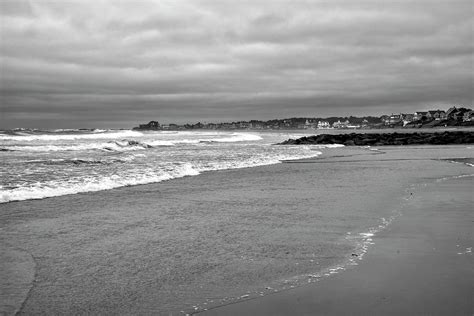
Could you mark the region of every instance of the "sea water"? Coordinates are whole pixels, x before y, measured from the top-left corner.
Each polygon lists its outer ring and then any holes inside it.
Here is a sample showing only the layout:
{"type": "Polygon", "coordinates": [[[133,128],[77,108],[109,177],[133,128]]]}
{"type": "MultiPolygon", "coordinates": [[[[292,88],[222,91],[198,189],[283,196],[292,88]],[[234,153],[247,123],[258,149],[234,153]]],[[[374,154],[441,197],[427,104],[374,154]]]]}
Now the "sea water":
{"type": "Polygon", "coordinates": [[[147,131],[113,130],[16,130],[14,131],[0,131],[0,154],[2,158],[0,169],[2,180],[0,187],[0,202],[6,202],[50,197],[83,192],[98,191],[127,186],[159,182],[185,176],[192,176],[207,171],[251,167],[279,163],[281,160],[314,157],[321,153],[312,146],[273,146],[274,143],[299,135],[284,133],[268,133],[221,131],[147,131]]]}

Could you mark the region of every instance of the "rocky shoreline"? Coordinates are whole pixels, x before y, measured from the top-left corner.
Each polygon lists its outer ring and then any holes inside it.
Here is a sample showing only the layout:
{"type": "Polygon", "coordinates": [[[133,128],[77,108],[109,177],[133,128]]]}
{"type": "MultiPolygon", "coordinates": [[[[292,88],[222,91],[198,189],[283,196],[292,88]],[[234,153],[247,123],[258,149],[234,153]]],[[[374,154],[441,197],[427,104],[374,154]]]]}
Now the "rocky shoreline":
{"type": "Polygon", "coordinates": [[[368,146],[403,145],[419,145],[423,144],[438,145],[461,144],[470,144],[474,143],[474,131],[444,131],[446,132],[424,133],[396,133],[359,133],[339,134],[335,135],[329,134],[323,134],[293,139],[288,139],[278,145],[295,145],[342,144],[346,146],[368,146]]]}

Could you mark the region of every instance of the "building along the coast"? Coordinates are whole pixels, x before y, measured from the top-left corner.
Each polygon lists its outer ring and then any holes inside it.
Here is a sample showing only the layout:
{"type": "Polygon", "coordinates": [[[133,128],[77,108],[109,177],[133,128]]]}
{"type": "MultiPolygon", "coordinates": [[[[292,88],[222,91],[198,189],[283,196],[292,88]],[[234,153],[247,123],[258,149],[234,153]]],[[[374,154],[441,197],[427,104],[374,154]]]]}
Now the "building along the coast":
{"type": "Polygon", "coordinates": [[[441,120],[446,119],[446,112],[441,110],[435,110],[433,111],[428,111],[427,116],[427,118],[437,120],[441,120]]]}
{"type": "Polygon", "coordinates": [[[474,111],[472,110],[468,110],[470,111],[465,112],[463,116],[463,121],[466,122],[473,122],[474,120],[474,111]]]}
{"type": "Polygon", "coordinates": [[[410,123],[413,122],[414,118],[414,114],[402,114],[402,118],[403,126],[405,126],[410,123]]]}
{"type": "Polygon", "coordinates": [[[382,121],[383,121],[384,125],[388,126],[391,125],[395,125],[401,123],[403,119],[403,114],[393,114],[389,115],[385,115],[381,117],[382,121]]]}
{"type": "Polygon", "coordinates": [[[365,118],[362,122],[362,123],[361,127],[364,128],[370,127],[369,126],[369,121],[366,119],[365,118]]]}
{"type": "Polygon", "coordinates": [[[330,129],[331,127],[329,122],[327,121],[318,121],[317,126],[318,129],[330,129]]]}
{"type": "Polygon", "coordinates": [[[428,112],[426,111],[418,111],[414,113],[414,121],[417,121],[422,120],[427,118],[427,116],[428,112]]]}
{"type": "Polygon", "coordinates": [[[305,122],[304,127],[306,129],[314,128],[313,129],[317,128],[317,124],[315,120],[311,119],[307,119],[305,122]]]}
{"type": "Polygon", "coordinates": [[[450,108],[446,111],[446,118],[451,119],[453,118],[453,114],[458,110],[455,106],[450,108]]]}
{"type": "Polygon", "coordinates": [[[350,124],[351,123],[347,120],[343,122],[342,123],[339,119],[338,121],[333,123],[333,128],[340,128],[338,129],[348,128],[350,124]]]}

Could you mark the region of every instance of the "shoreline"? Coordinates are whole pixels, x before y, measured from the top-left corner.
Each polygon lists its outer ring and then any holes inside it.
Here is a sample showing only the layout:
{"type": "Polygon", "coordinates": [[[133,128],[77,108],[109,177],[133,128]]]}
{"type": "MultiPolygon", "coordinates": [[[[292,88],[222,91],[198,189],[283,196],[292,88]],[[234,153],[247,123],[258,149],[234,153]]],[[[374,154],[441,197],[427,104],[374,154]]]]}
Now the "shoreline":
{"type": "Polygon", "coordinates": [[[465,217],[469,216],[472,200],[470,187],[474,174],[467,176],[456,176],[441,178],[420,187],[404,208],[401,215],[389,226],[374,236],[374,244],[369,250],[364,260],[358,265],[313,284],[263,297],[218,307],[197,314],[204,315],[353,315],[472,315],[474,311],[474,304],[471,299],[474,287],[471,281],[474,275],[472,248],[474,242],[472,233],[473,221],[465,221],[465,217]],[[445,205],[447,196],[455,195],[458,200],[445,205]]]}
{"type": "MultiPolygon", "coordinates": [[[[290,183],[298,186],[299,194],[294,201],[301,203],[301,199],[306,194],[300,195],[304,192],[310,193],[313,185],[311,182],[302,186],[305,183],[300,181],[313,181],[310,174],[306,175],[307,172],[311,172],[314,176],[326,169],[314,169],[315,165],[311,163],[305,164],[280,163],[278,164],[251,168],[228,170],[222,170],[218,173],[204,173],[195,177],[188,177],[160,183],[144,185],[137,187],[120,188],[107,191],[86,193],[78,195],[56,197],[42,200],[26,201],[20,201],[13,207],[23,211],[16,213],[9,212],[13,217],[9,216],[6,218],[2,212],[2,216],[9,221],[3,225],[0,231],[2,239],[9,240],[9,243],[24,243],[31,251],[39,253],[42,247],[51,244],[45,250],[49,248],[54,251],[47,256],[43,254],[39,261],[39,271],[38,278],[35,283],[35,287],[32,292],[31,299],[25,302],[25,311],[31,312],[36,311],[38,312],[47,310],[52,311],[66,310],[73,311],[59,305],[47,307],[41,304],[41,297],[49,292],[41,293],[48,289],[41,285],[45,282],[45,276],[49,278],[57,273],[62,273],[60,269],[53,275],[45,269],[45,265],[53,263],[48,258],[54,259],[58,253],[53,249],[58,248],[60,254],[66,249],[62,250],[62,245],[55,242],[51,238],[55,238],[54,231],[58,227],[50,225],[54,223],[63,223],[64,229],[60,229],[57,233],[65,234],[63,238],[74,238],[70,240],[76,245],[80,255],[82,246],[77,243],[83,239],[82,235],[74,236],[69,234],[74,233],[76,224],[89,223],[88,225],[97,226],[97,231],[93,226],[91,232],[102,243],[102,239],[108,242],[104,233],[100,231],[104,229],[108,230],[109,224],[105,226],[99,226],[107,223],[112,220],[110,229],[114,229],[114,234],[120,234],[119,237],[124,233],[122,225],[128,226],[140,223],[141,218],[154,218],[155,214],[145,209],[147,205],[152,205],[158,201],[168,207],[175,208],[174,203],[186,203],[187,198],[183,200],[178,192],[184,190],[190,194],[193,198],[193,203],[206,203],[198,207],[197,211],[201,212],[207,209],[208,199],[215,200],[216,206],[223,205],[222,207],[231,207],[238,200],[246,201],[250,198],[257,198],[261,193],[251,192],[257,190],[263,190],[268,197],[272,199],[278,199],[276,205],[283,204],[276,210],[285,211],[285,207],[289,206],[287,199],[296,193],[291,187],[282,186],[276,177],[280,174],[284,177],[290,176],[294,178],[290,183]],[[38,235],[43,241],[36,242],[28,237],[29,230],[15,224],[13,224],[19,220],[25,223],[31,222],[30,227],[36,230],[38,235]],[[201,196],[203,192],[217,192],[222,193],[221,198],[201,196]],[[65,207],[71,210],[69,215],[64,213],[59,210],[55,210],[58,206],[65,207]],[[123,205],[123,201],[129,203],[134,212],[132,217],[128,208],[123,205]],[[10,236],[16,239],[10,239],[7,230],[15,228],[15,234],[10,236]],[[252,181],[258,179],[257,174],[266,177],[253,185],[252,181]],[[242,178],[242,184],[237,187],[232,183],[239,183],[239,178],[242,178]],[[140,209],[132,205],[140,202],[140,209]],[[98,221],[98,223],[89,222],[91,220],[98,221]],[[85,203],[86,209],[80,206],[85,203]],[[166,197],[170,202],[162,200],[166,197]],[[31,208],[35,208],[35,212],[31,212],[31,208]],[[30,247],[26,245],[33,242],[30,247]],[[93,213],[89,207],[93,207],[93,213]],[[215,184],[209,185],[216,180],[215,184]],[[204,188],[197,187],[204,185],[204,188]],[[99,197],[102,200],[95,200],[99,197]],[[108,222],[101,222],[106,219],[108,222]],[[68,228],[69,226],[71,230],[69,233],[68,228]],[[174,195],[175,190],[178,195],[174,195]],[[129,197],[134,198],[129,201],[129,197]],[[119,213],[121,217],[116,217],[119,213]],[[124,200],[124,196],[129,196],[125,199],[124,200]],[[20,237],[20,241],[16,240],[20,237]]],[[[333,157],[321,156],[312,159],[321,162],[322,159],[331,160],[335,163],[342,162],[347,157],[339,153],[353,153],[355,161],[340,166],[342,175],[349,171],[354,172],[351,166],[363,167],[369,170],[380,168],[384,166],[391,166],[392,169],[399,162],[393,161],[383,161],[374,157],[380,157],[378,152],[366,149],[357,149],[337,148],[326,151],[332,153],[333,157]],[[373,166],[380,164],[380,167],[373,166]]],[[[136,250],[128,249],[132,256],[139,255],[143,251],[140,247],[141,239],[146,238],[157,238],[155,228],[145,226],[145,231],[143,231],[143,224],[139,224],[136,229],[142,234],[145,232],[144,236],[137,239],[140,236],[133,237],[132,243],[128,247],[126,238],[125,245],[121,244],[117,251],[117,256],[130,247],[138,248],[136,250]]],[[[150,310],[157,303],[152,303],[154,299],[147,294],[143,293],[142,294],[147,303],[140,307],[142,311],[150,310]]],[[[79,306],[86,306],[93,303],[87,301],[86,297],[79,297],[75,299],[82,299],[86,301],[69,306],[69,308],[79,308],[79,306]]],[[[119,309],[122,312],[136,312],[138,307],[129,302],[130,306],[119,309]]],[[[390,155],[394,157],[398,157],[404,153],[404,149],[396,148],[390,155]]],[[[361,203],[371,209],[375,209],[377,204],[374,200],[368,204],[363,201],[355,203],[361,203]]],[[[75,273],[84,273],[81,266],[71,267],[75,273]]],[[[337,201],[336,208],[342,211],[344,210],[343,201],[337,201]]],[[[438,148],[434,149],[426,146],[422,152],[437,151],[438,148]]],[[[333,264],[329,261],[321,264],[329,269],[333,264]]],[[[299,235],[304,232],[299,228],[295,227],[294,233],[299,235]]],[[[308,202],[308,207],[314,207],[314,200],[309,199],[308,202]]],[[[256,205],[261,209],[265,205],[251,203],[253,209],[256,205]]],[[[328,178],[328,179],[320,183],[330,182],[339,183],[328,178]]],[[[464,147],[452,146],[457,150],[465,150],[464,147]]],[[[70,289],[76,291],[81,290],[81,288],[74,289],[79,283],[70,289]]],[[[93,311],[106,311],[101,308],[90,310],[93,311]]],[[[444,174],[447,172],[440,169],[437,173],[444,174]]],[[[342,187],[338,189],[341,193],[346,190],[342,187]]],[[[250,213],[246,216],[256,213],[249,208],[250,213]]],[[[90,246],[83,251],[91,252],[90,246]]],[[[287,214],[289,220],[295,215],[287,214]]],[[[300,211],[303,206],[302,204],[296,209],[300,211]]],[[[136,291],[141,291],[139,285],[137,285],[136,291]]],[[[99,300],[101,296],[100,291],[97,295],[99,300]]],[[[356,173],[360,176],[364,176],[364,173],[356,173]]],[[[274,212],[274,207],[267,210],[274,212]]],[[[85,227],[85,234],[90,229],[85,227]]],[[[75,275],[64,275],[68,278],[75,275]]],[[[347,258],[341,258],[336,260],[346,260],[347,258]]],[[[246,295],[243,291],[239,296],[246,295]]],[[[114,260],[111,264],[118,264],[114,260]]],[[[247,261],[246,265],[252,263],[247,261]]],[[[452,170],[452,167],[445,170],[452,170]]],[[[356,199],[356,194],[352,196],[356,199]]],[[[377,199],[382,198],[377,195],[377,199]]],[[[264,201],[269,201],[266,197],[264,201]]],[[[102,256],[99,252],[97,256],[102,256]]],[[[83,286],[88,286],[85,282],[83,286]]],[[[385,192],[381,189],[380,193],[385,192]]],[[[52,295],[55,293],[51,293],[47,295],[52,295]]],[[[114,302],[113,298],[110,303],[114,302]]],[[[240,205],[237,209],[241,209],[240,205]]],[[[347,207],[352,204],[347,204],[347,207]]],[[[429,163],[431,165],[437,164],[429,163]]]]}
{"type": "MultiPolygon", "coordinates": [[[[385,239],[393,231],[392,220],[397,228],[401,224],[396,221],[403,217],[403,221],[410,221],[403,215],[414,202],[409,201],[413,198],[412,194],[423,195],[427,200],[432,194],[423,191],[426,186],[435,186],[438,182],[462,180],[466,178],[473,179],[474,173],[465,175],[441,177],[428,182],[412,183],[411,188],[406,190],[408,195],[405,199],[408,203],[401,202],[400,210],[395,210],[387,222],[369,229],[362,247],[363,251],[357,252],[345,263],[341,263],[309,276],[314,278],[307,284],[303,284],[296,287],[291,286],[265,295],[255,296],[244,295],[231,302],[216,306],[201,306],[199,311],[188,310],[187,315],[294,315],[357,315],[361,314],[406,315],[416,315],[426,312],[431,315],[470,315],[474,313],[474,304],[470,304],[468,288],[474,290],[474,286],[464,283],[464,296],[461,295],[461,304],[456,303],[449,305],[452,309],[446,309],[439,312],[438,307],[425,309],[417,305],[418,310],[411,309],[397,309],[398,302],[388,306],[382,306],[379,310],[366,308],[368,297],[359,297],[361,301],[356,303],[354,299],[347,298],[352,293],[344,293],[345,297],[341,299],[337,298],[340,290],[346,290],[350,285],[346,285],[345,274],[356,274],[359,283],[363,283],[358,271],[362,264],[367,277],[371,270],[381,268],[372,264],[374,248],[378,251],[380,239],[385,239]],[[317,303],[323,301],[325,305],[329,302],[330,307],[324,306],[321,310],[317,303]],[[350,300],[350,305],[341,307],[337,304],[345,304],[344,300],[350,300]],[[369,264],[363,259],[364,255],[368,257],[369,264]],[[327,287],[331,290],[331,294],[326,294],[327,287]],[[333,277],[337,279],[333,285],[333,277]],[[316,296],[320,297],[315,301],[316,296]]],[[[345,163],[362,162],[361,160],[342,160],[353,155],[343,156],[336,155],[328,157],[322,156],[318,157],[284,161],[282,162],[293,164],[345,163]]],[[[382,159],[378,161],[410,161],[417,160],[461,164],[473,168],[474,157],[463,158],[406,158],[382,159]]],[[[436,145],[425,144],[419,145],[414,144],[410,146],[400,146],[403,148],[420,149],[436,147],[436,145]]],[[[468,243],[471,247],[467,247],[463,255],[472,255],[472,246],[469,242],[474,242],[472,232],[468,243]]],[[[373,149],[359,146],[360,149],[375,151],[372,155],[384,154],[383,149],[373,149]]],[[[465,195],[464,200],[469,199],[469,188],[465,185],[463,194],[465,195]]],[[[474,278],[474,270],[464,264],[463,269],[469,272],[474,278]]],[[[457,143],[445,146],[458,147],[457,143]]],[[[399,146],[391,146],[387,149],[399,148],[399,146]]],[[[358,291],[355,286],[351,291],[358,291]]],[[[469,211],[465,206],[463,212],[469,211]]],[[[367,155],[365,152],[359,155],[367,155]]],[[[383,243],[381,247],[386,247],[383,243]]]]}

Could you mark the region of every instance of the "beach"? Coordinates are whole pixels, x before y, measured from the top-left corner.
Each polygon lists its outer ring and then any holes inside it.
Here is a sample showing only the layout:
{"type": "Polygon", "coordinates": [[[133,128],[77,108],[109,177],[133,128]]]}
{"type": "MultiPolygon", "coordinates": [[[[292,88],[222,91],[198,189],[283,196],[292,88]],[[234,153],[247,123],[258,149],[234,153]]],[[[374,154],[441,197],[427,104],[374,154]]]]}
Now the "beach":
{"type": "Polygon", "coordinates": [[[263,315],[474,315],[474,218],[473,1],[388,1],[360,0],[316,1],[264,0],[252,1],[0,0],[0,54],[0,316],[47,315],[161,315],[166,316],[263,315]]]}
{"type": "Polygon", "coordinates": [[[473,236],[472,195],[472,177],[458,178],[454,177],[444,179],[419,190],[402,210],[403,215],[392,224],[373,238],[374,245],[370,248],[362,263],[342,273],[329,277],[314,285],[306,286],[257,299],[230,305],[202,313],[202,315],[472,315],[474,311],[473,294],[474,261],[472,255],[473,236]]]}
{"type": "Polygon", "coordinates": [[[205,312],[215,315],[366,314],[472,314],[473,306],[471,302],[473,270],[472,250],[472,169],[470,160],[452,161],[456,158],[472,158],[472,148],[468,145],[438,146],[389,146],[382,148],[319,148],[322,154],[314,158],[252,168],[212,171],[159,183],[0,204],[2,257],[2,310],[7,314],[152,314],[175,315],[205,312]]]}

